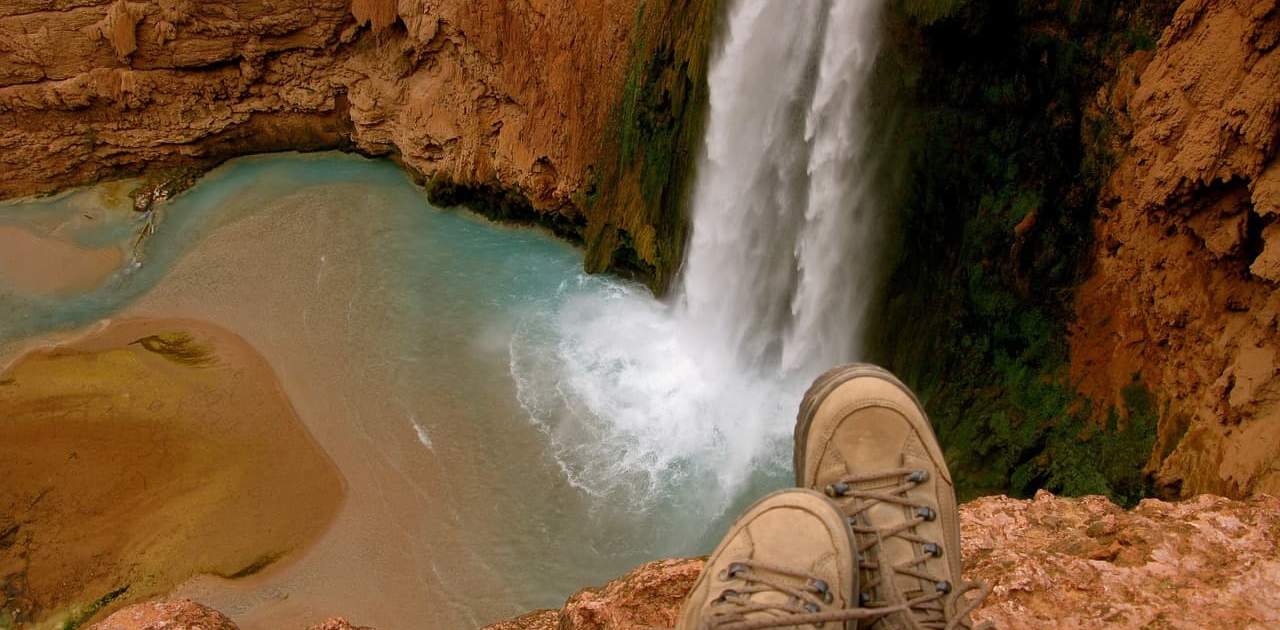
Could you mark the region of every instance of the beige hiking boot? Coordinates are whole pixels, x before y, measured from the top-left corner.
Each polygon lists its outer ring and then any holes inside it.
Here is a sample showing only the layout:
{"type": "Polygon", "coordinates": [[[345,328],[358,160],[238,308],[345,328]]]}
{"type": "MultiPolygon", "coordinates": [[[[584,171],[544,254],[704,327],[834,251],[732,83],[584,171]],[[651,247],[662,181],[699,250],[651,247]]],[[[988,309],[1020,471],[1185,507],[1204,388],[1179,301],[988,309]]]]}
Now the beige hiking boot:
{"type": "Polygon", "coordinates": [[[857,579],[855,540],[843,514],[828,498],[812,490],[792,489],[772,493],[754,504],[737,520],[709,558],[700,577],[683,604],[676,630],[743,630],[761,628],[837,629],[843,627],[853,630],[857,620],[870,618],[867,612],[856,607],[857,579]]]}
{"type": "Polygon", "coordinates": [[[859,627],[907,630],[973,628],[969,615],[987,594],[987,586],[963,582],[958,515],[952,479],[925,412],[911,391],[889,372],[869,364],[852,364],[828,371],[811,386],[801,403],[795,434],[795,467],[798,486],[822,490],[842,508],[857,538],[860,573],[860,605],[877,615],[859,627]],[[980,591],[974,600],[965,596],[971,591],[980,591]]]}

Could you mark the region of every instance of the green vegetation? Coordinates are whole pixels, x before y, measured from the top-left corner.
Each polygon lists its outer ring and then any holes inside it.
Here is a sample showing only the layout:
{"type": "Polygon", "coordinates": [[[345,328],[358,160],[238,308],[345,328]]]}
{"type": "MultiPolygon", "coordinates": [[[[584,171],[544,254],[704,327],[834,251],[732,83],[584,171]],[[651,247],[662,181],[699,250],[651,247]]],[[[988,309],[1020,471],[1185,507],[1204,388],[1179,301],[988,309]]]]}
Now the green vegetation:
{"type": "Polygon", "coordinates": [[[1108,152],[1115,133],[1107,111],[1090,111],[1099,88],[1114,76],[1116,65],[1132,50],[1149,47],[1177,4],[1174,0],[1033,2],[1029,1],[895,0],[889,10],[890,37],[877,74],[880,91],[908,104],[896,130],[905,158],[897,206],[902,221],[886,301],[878,320],[887,323],[872,334],[873,356],[892,367],[922,393],[953,466],[962,498],[1001,491],[1024,497],[1041,488],[1065,494],[1105,494],[1122,503],[1133,503],[1149,492],[1142,471],[1154,444],[1156,415],[1150,396],[1137,381],[1124,393],[1124,410],[1097,410],[1076,394],[1067,370],[1066,323],[1071,319],[1071,292],[1082,277],[1099,190],[1116,159],[1108,152]]]}
{"type": "Polygon", "coordinates": [[[437,207],[448,208],[464,205],[470,210],[498,222],[544,227],[559,237],[576,244],[582,243],[586,224],[582,214],[571,217],[555,212],[538,212],[520,191],[495,183],[472,185],[458,184],[437,171],[425,184],[425,191],[429,202],[437,207]]]}
{"type": "Polygon", "coordinates": [[[638,4],[633,23],[634,34],[622,93],[612,113],[605,142],[609,144],[602,170],[598,222],[588,228],[586,265],[589,271],[618,270],[645,279],[658,294],[664,292],[682,261],[687,228],[686,203],[702,135],[707,102],[706,70],[717,10],[717,0],[649,1],[638,4]]]}
{"type": "Polygon", "coordinates": [[[90,604],[73,609],[66,620],[57,626],[59,630],[74,630],[80,627],[112,602],[120,597],[129,589],[129,585],[124,585],[105,594],[90,604]]]}
{"type": "Polygon", "coordinates": [[[218,361],[212,348],[198,343],[189,333],[182,331],[174,331],[143,337],[130,343],[140,345],[145,349],[177,363],[191,367],[205,367],[213,365],[218,361]]]}
{"type": "Polygon", "coordinates": [[[900,0],[898,8],[903,14],[912,18],[919,24],[927,26],[947,17],[952,16],[970,0],[900,0]]]}

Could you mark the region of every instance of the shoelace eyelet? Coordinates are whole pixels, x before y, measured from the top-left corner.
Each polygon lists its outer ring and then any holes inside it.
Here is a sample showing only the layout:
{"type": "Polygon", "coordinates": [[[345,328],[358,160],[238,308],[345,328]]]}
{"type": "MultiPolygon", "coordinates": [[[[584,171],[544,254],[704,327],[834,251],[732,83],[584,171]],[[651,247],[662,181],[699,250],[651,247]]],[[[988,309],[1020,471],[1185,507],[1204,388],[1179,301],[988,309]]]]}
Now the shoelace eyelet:
{"type": "Polygon", "coordinates": [[[816,593],[820,595],[825,603],[830,604],[833,600],[833,596],[830,591],[828,583],[820,579],[814,579],[810,585],[816,593]]]}
{"type": "Polygon", "coordinates": [[[825,492],[829,497],[836,498],[843,497],[848,492],[850,488],[848,484],[844,482],[835,482],[837,483],[827,485],[825,488],[825,492]]]}
{"type": "Polygon", "coordinates": [[[914,470],[907,477],[908,481],[916,483],[922,483],[928,480],[929,476],[928,471],[924,470],[914,470]]]}
{"type": "Polygon", "coordinates": [[[738,595],[737,591],[730,589],[726,589],[719,594],[715,600],[721,602],[727,601],[729,597],[735,597],[738,595]]]}
{"type": "Polygon", "coordinates": [[[859,606],[865,607],[869,606],[872,600],[869,594],[865,591],[859,593],[859,606]]]}
{"type": "Polygon", "coordinates": [[[935,583],[935,587],[937,591],[943,594],[947,594],[951,592],[952,586],[950,582],[945,580],[935,583]]]}
{"type": "Polygon", "coordinates": [[[818,613],[821,609],[819,605],[815,603],[811,602],[806,602],[803,607],[807,612],[812,613],[818,613]]]}
{"type": "Polygon", "coordinates": [[[927,506],[920,506],[916,508],[916,515],[923,519],[924,521],[928,522],[935,521],[937,514],[933,509],[927,506]]]}
{"type": "Polygon", "coordinates": [[[742,563],[735,562],[728,565],[726,574],[728,578],[736,578],[748,568],[742,563]]]}
{"type": "Polygon", "coordinates": [[[942,548],[936,543],[929,542],[923,544],[922,547],[925,554],[935,558],[942,557],[942,548]]]}

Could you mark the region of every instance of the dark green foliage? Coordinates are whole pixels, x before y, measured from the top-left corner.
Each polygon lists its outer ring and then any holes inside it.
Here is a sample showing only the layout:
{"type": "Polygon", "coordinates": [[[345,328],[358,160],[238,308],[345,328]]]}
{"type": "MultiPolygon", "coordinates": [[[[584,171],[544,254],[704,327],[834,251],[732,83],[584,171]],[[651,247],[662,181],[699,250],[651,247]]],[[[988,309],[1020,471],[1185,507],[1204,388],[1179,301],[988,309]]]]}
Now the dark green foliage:
{"type": "Polygon", "coordinates": [[[572,243],[582,243],[585,221],[582,215],[568,216],[555,212],[538,213],[525,196],[519,192],[496,183],[477,185],[458,184],[437,172],[425,184],[428,201],[438,207],[446,208],[464,205],[469,209],[492,220],[500,222],[544,227],[556,235],[572,243]]]}
{"type": "Polygon", "coordinates": [[[147,336],[134,341],[129,345],[138,344],[147,350],[177,363],[191,367],[207,367],[217,364],[217,358],[211,348],[197,342],[190,334],[183,331],[173,331],[155,335],[147,336]]]}
{"type": "Polygon", "coordinates": [[[903,14],[909,16],[921,24],[930,25],[959,11],[970,0],[897,0],[897,9],[903,14]]]}
{"type": "Polygon", "coordinates": [[[88,605],[74,609],[69,617],[57,626],[60,630],[75,630],[94,617],[97,613],[127,592],[129,585],[125,585],[105,594],[101,597],[88,605]]]}
{"type": "Polygon", "coordinates": [[[1128,504],[1148,491],[1140,473],[1154,445],[1155,416],[1146,391],[1126,392],[1127,414],[1094,409],[1076,394],[1067,374],[1066,323],[1071,319],[1071,292],[1083,275],[1099,189],[1115,161],[1107,150],[1112,132],[1105,112],[1086,114],[1099,88],[1114,75],[1116,64],[1137,47],[1149,47],[1177,4],[1173,0],[1049,2],[1016,1],[986,2],[895,0],[887,16],[891,35],[877,76],[881,91],[909,104],[899,126],[907,164],[898,200],[900,234],[886,300],[872,336],[872,356],[894,368],[923,395],[965,497],[1002,491],[1025,497],[1041,487],[1068,494],[1103,493],[1128,504]]]}

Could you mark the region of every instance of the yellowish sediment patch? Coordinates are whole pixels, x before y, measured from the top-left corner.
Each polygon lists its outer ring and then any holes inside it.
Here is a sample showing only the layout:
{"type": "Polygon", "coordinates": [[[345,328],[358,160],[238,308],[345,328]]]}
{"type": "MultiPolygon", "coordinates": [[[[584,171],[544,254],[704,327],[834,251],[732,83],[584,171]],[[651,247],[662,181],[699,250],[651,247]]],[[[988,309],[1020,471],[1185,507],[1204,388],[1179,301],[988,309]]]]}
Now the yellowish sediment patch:
{"type": "Polygon", "coordinates": [[[256,572],[317,538],[336,513],[345,491],[341,475],[304,429],[267,363],[238,336],[208,324],[186,320],[125,320],[72,343],[27,353],[0,374],[0,583],[0,626],[28,623],[40,627],[89,618],[124,603],[164,592],[197,573],[239,577],[256,572]]]}

